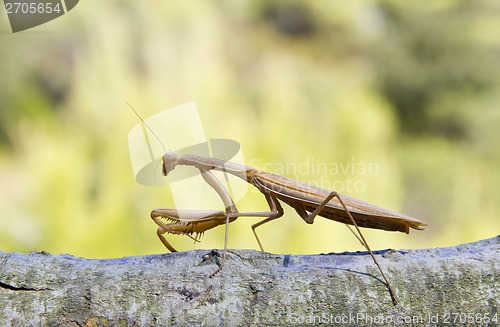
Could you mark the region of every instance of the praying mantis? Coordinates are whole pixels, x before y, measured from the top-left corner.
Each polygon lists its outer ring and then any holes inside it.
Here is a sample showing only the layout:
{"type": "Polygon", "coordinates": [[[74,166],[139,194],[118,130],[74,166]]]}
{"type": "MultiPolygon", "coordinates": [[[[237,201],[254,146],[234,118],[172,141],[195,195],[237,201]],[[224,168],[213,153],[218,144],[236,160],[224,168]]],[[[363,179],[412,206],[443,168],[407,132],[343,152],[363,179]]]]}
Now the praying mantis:
{"type": "MultiPolygon", "coordinates": [[[[223,260],[211,277],[220,271],[227,255],[228,225],[239,217],[263,217],[264,219],[252,225],[252,230],[261,251],[265,251],[256,232],[257,227],[283,216],[284,211],[279,201],[284,202],[294,209],[299,216],[308,224],[312,224],[317,216],[343,223],[349,228],[367,250],[381,274],[389,291],[393,303],[397,305],[397,298],[381,267],[372,252],[359,227],[409,233],[410,229],[421,230],[428,224],[420,220],[376,206],[360,200],[283,176],[259,170],[252,167],[230,162],[215,158],[186,154],[180,155],[175,152],[169,151],[162,156],[162,173],[165,177],[179,165],[191,166],[199,170],[203,178],[216,192],[223,202],[225,210],[194,210],[154,209],[151,213],[152,220],[158,225],[157,234],[160,240],[169,251],[178,252],[167,240],[163,234],[167,233],[187,236],[198,242],[203,232],[220,225],[225,225],[225,236],[223,260]],[[211,171],[216,170],[231,174],[242,179],[257,188],[264,196],[269,206],[269,211],[259,212],[239,212],[228,191],[211,171]],[[353,224],[357,234],[348,226],[353,224]]],[[[140,120],[145,124],[141,117],[136,113],[140,120]]]]}
{"type": "MultiPolygon", "coordinates": [[[[224,258],[226,257],[228,233],[228,224],[240,217],[266,217],[263,220],[252,225],[252,229],[261,250],[265,251],[255,229],[260,226],[282,216],[284,211],[280,203],[282,201],[292,207],[306,223],[312,224],[316,216],[321,216],[328,219],[354,226],[358,234],[351,230],[361,243],[368,251],[379,270],[389,290],[392,300],[396,305],[397,299],[392,288],[359,228],[362,227],[409,233],[410,228],[420,230],[427,225],[423,221],[382,208],[357,199],[294,180],[290,178],[266,172],[247,166],[217,159],[188,154],[180,155],[174,152],[167,152],[163,155],[162,173],[166,176],[179,165],[193,166],[199,170],[203,178],[219,195],[225,206],[225,211],[207,210],[191,210],[157,209],[152,210],[151,217],[158,226],[157,234],[163,244],[172,252],[177,252],[162,234],[167,233],[185,235],[198,242],[202,233],[219,225],[226,224],[226,229],[224,247],[224,258]],[[270,211],[262,212],[239,212],[228,192],[210,170],[217,170],[234,175],[246,181],[256,187],[266,198],[270,211]],[[165,223],[161,219],[166,219],[170,223],[165,223]]],[[[216,272],[212,276],[222,268],[222,263],[216,272]]]]}

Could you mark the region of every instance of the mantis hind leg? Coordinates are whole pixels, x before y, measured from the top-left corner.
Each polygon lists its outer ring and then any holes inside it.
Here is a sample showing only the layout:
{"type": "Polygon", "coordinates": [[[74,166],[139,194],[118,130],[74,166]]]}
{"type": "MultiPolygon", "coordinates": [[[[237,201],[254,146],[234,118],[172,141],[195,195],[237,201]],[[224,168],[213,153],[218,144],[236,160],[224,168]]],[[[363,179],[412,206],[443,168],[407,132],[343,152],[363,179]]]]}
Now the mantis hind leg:
{"type": "MultiPolygon", "coordinates": [[[[347,214],[359,235],[359,238],[350,227],[346,225],[355,235],[361,243],[367,250],[372,258],[374,262],[381,274],[385,282],[390,294],[393,303],[395,306],[398,302],[395,294],[381,267],[372,252],[369,246],[359,228],[352,215],[337,192],[333,192],[329,195],[330,199],[336,196],[339,200],[340,203],[347,214]]],[[[317,208],[314,212],[315,212],[319,209],[317,208]]]]}
{"type": "Polygon", "coordinates": [[[326,197],[323,201],[312,213],[308,215],[306,211],[302,205],[298,203],[293,207],[299,215],[303,218],[305,222],[311,224],[314,222],[314,218],[323,210],[333,197],[337,197],[344,210],[347,214],[357,232],[357,234],[352,230],[350,226],[346,225],[349,229],[366,249],[369,253],[380,272],[388,288],[392,300],[394,304],[397,304],[397,299],[394,292],[381,268],[381,267],[372,252],[368,244],[358,226],[352,215],[343,201],[337,192],[333,191],[326,197]]]}
{"type": "MultiPolygon", "coordinates": [[[[323,201],[312,213],[308,214],[305,209],[301,203],[297,203],[294,205],[294,209],[305,222],[309,224],[313,223],[316,216],[323,210],[333,197],[337,197],[340,201],[344,209],[350,218],[353,224],[357,229],[357,226],[352,216],[349,211],[344,204],[342,200],[340,200],[339,194],[333,190],[323,201]]],[[[352,229],[349,225],[345,224],[345,225],[353,234],[360,242],[367,249],[367,245],[364,240],[364,239],[359,237],[352,229]]],[[[359,234],[361,235],[361,233],[358,229],[359,234]]]]}

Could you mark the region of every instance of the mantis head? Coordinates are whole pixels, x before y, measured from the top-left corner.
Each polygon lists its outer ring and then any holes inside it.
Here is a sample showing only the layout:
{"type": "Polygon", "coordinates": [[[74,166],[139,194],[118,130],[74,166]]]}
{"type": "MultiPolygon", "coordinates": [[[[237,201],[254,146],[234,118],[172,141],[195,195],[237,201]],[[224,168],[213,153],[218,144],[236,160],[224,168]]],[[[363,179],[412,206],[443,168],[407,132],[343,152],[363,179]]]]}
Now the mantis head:
{"type": "Polygon", "coordinates": [[[173,152],[167,152],[163,155],[163,159],[162,172],[165,177],[166,176],[173,170],[174,170],[177,165],[180,161],[180,157],[177,153],[173,152]]]}

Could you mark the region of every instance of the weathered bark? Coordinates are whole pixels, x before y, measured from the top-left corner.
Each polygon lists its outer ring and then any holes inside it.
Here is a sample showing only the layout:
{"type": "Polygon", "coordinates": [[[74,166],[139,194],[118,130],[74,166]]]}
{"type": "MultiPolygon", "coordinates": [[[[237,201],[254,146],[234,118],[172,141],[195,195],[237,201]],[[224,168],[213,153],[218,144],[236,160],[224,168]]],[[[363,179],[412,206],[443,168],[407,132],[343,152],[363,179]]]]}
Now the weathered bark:
{"type": "Polygon", "coordinates": [[[263,253],[252,250],[231,250],[223,270],[213,278],[208,277],[217,267],[212,261],[200,264],[202,256],[208,252],[201,250],[177,253],[101,260],[79,258],[68,255],[52,255],[44,252],[25,254],[0,252],[0,326],[49,325],[197,325],[218,326],[281,325],[318,324],[345,325],[382,323],[392,325],[411,321],[426,325],[466,322],[485,325],[497,325],[500,320],[499,306],[500,302],[500,236],[494,238],[449,248],[402,251],[381,251],[376,255],[398,296],[399,304],[393,305],[386,287],[371,259],[366,253],[350,253],[298,256],[263,253]]]}

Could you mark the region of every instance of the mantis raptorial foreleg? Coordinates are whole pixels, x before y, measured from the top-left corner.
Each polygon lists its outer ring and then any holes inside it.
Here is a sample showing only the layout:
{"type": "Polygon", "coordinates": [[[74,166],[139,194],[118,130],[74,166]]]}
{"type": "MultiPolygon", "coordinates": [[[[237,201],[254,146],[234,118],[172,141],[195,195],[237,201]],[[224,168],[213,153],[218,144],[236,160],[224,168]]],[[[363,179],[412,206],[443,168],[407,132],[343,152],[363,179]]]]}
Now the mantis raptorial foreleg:
{"type": "MultiPolygon", "coordinates": [[[[151,213],[151,217],[158,226],[157,234],[161,242],[172,252],[177,252],[175,248],[167,241],[163,235],[165,233],[185,235],[197,242],[199,233],[225,223],[225,234],[223,258],[219,265],[217,261],[219,268],[210,276],[213,276],[221,270],[227,256],[228,232],[229,223],[238,217],[269,217],[260,224],[279,217],[283,215],[283,210],[279,202],[274,201],[267,192],[266,196],[272,212],[254,212],[242,213],[238,212],[233,200],[224,186],[215,176],[212,172],[207,169],[199,168],[201,174],[203,178],[216,192],[224,203],[225,208],[225,212],[214,210],[186,210],[164,209],[154,209],[151,213]],[[160,219],[161,217],[176,221],[177,223],[166,224],[160,219]],[[195,238],[190,234],[196,233],[195,238]]],[[[254,233],[262,250],[260,241],[254,231],[254,233]]],[[[256,223],[253,228],[258,227],[256,223]]]]}
{"type": "Polygon", "coordinates": [[[168,248],[170,252],[177,252],[177,250],[167,241],[163,235],[165,233],[184,235],[197,242],[199,241],[197,236],[193,238],[192,233],[199,233],[198,230],[193,229],[191,230],[187,228],[191,224],[196,223],[200,223],[208,221],[225,221],[227,216],[226,212],[213,210],[187,210],[165,209],[154,209],[151,213],[152,220],[158,225],[157,234],[161,242],[168,248]],[[167,220],[178,221],[182,223],[165,223],[159,218],[166,218],[167,220]]]}
{"type": "Polygon", "coordinates": [[[219,272],[227,255],[228,224],[231,218],[235,219],[238,215],[238,211],[231,197],[228,192],[219,180],[215,177],[213,173],[206,169],[199,168],[202,177],[217,193],[224,203],[225,208],[225,212],[210,210],[184,210],[162,209],[154,209],[151,213],[151,217],[158,226],[157,234],[161,242],[172,252],[177,252],[164,237],[163,234],[166,233],[185,235],[198,242],[198,235],[208,229],[212,228],[221,224],[225,221],[226,227],[223,259],[216,272],[213,273],[212,276],[219,272]],[[159,218],[162,217],[177,221],[177,223],[166,224],[159,218]],[[196,237],[191,236],[192,233],[197,233],[196,237]]]}

